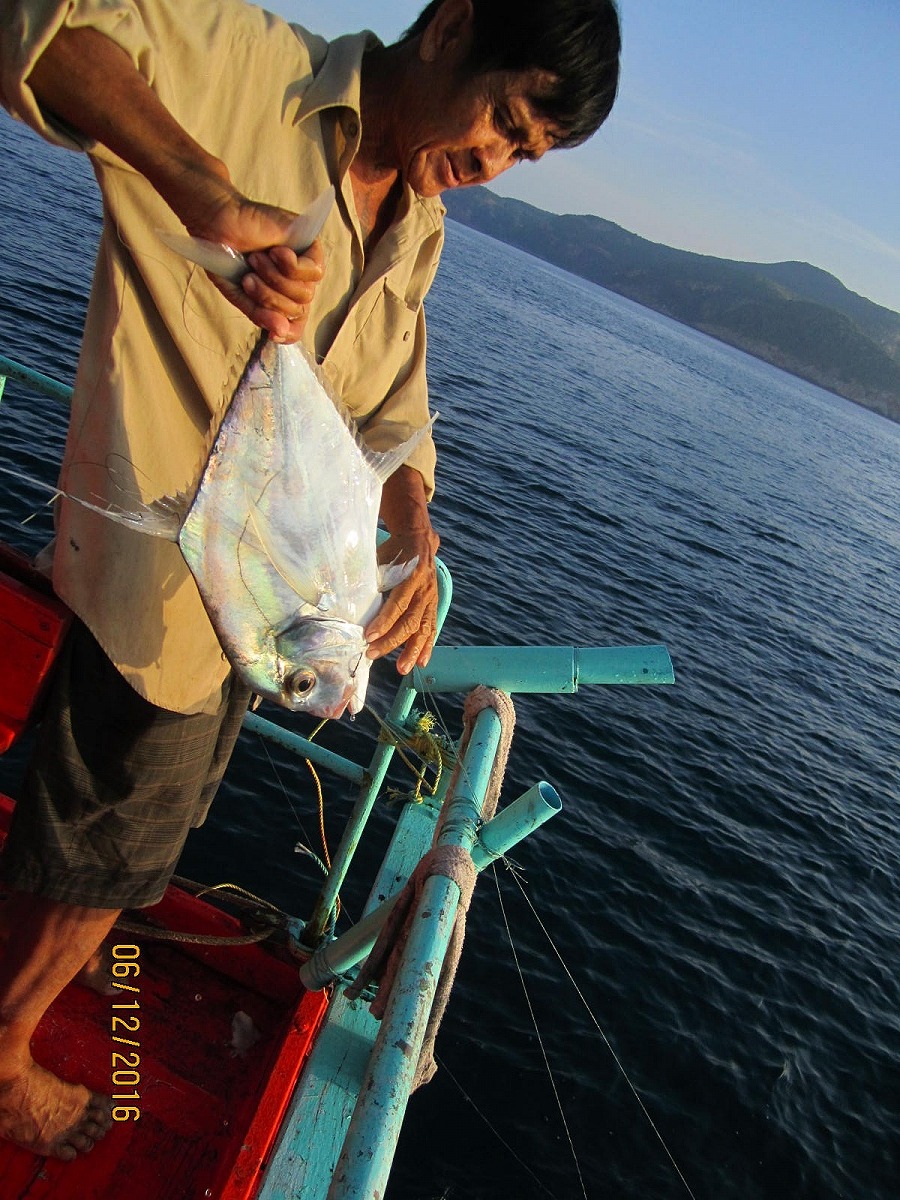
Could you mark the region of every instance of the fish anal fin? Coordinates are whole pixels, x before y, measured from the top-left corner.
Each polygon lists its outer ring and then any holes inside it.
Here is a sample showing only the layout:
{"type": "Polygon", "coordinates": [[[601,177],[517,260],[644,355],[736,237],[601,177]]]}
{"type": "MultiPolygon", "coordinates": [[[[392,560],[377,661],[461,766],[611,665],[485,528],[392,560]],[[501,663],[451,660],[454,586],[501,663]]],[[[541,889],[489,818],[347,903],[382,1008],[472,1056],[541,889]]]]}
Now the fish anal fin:
{"type": "Polygon", "coordinates": [[[367,463],[382,485],[410,456],[417,446],[430,435],[434,422],[438,419],[439,413],[435,412],[427,424],[394,449],[384,452],[374,451],[367,446],[359,433],[356,433],[357,443],[367,463]]]}
{"type": "Polygon", "coordinates": [[[137,501],[138,507],[132,511],[121,508],[110,508],[75,495],[61,488],[43,483],[26,474],[0,465],[0,471],[40,489],[54,498],[62,497],[98,515],[147,535],[158,537],[176,542],[190,501],[183,492],[174,497],[164,496],[149,502],[137,501]]]}
{"type": "Polygon", "coordinates": [[[378,588],[380,592],[388,592],[408,578],[414,572],[419,560],[418,556],[402,564],[396,561],[378,566],[378,588]]]}

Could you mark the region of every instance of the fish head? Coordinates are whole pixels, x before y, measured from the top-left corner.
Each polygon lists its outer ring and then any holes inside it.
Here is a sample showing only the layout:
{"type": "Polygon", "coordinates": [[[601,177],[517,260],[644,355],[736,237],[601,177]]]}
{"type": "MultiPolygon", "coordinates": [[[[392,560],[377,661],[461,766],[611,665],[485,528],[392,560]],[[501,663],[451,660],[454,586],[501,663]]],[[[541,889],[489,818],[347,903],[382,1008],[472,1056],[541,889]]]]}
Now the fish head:
{"type": "Polygon", "coordinates": [[[275,641],[277,679],[280,690],[279,703],[293,711],[301,711],[324,718],[338,718],[348,707],[353,716],[363,708],[371,661],[365,656],[368,645],[363,635],[362,626],[339,619],[305,615],[296,617],[277,633],[275,641]]]}

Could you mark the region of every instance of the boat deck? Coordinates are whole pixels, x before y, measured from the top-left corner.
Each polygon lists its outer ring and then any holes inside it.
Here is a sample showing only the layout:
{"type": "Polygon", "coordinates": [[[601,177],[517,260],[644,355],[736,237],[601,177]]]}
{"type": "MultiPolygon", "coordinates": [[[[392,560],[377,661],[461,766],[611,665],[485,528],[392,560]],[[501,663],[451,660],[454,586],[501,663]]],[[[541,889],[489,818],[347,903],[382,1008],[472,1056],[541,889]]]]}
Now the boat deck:
{"type": "MultiPolygon", "coordinates": [[[[139,946],[140,975],[123,981],[140,989],[105,997],[73,983],[63,992],[40,1025],[33,1043],[34,1059],[63,1078],[78,1081],[103,1094],[139,1092],[140,1100],[120,1099],[117,1104],[139,1106],[140,1119],[117,1122],[90,1154],[70,1163],[40,1158],[0,1142],[0,1195],[18,1200],[92,1200],[124,1195],[131,1200],[193,1200],[210,1196],[241,1200],[253,1195],[282,1114],[328,1005],[324,993],[304,993],[296,966],[255,945],[223,948],[161,942],[113,931],[112,944],[139,946]],[[237,1012],[248,1014],[260,1040],[242,1053],[232,1049],[232,1021],[237,1012]],[[113,1085],[113,1070],[136,1067],[141,1077],[137,1087],[113,1085]],[[140,1009],[114,1011],[113,1004],[137,998],[140,1009]],[[137,1056],[113,1060],[113,1052],[137,1056]],[[114,1027],[113,1017],[127,1018],[114,1027]]],[[[177,929],[234,936],[244,931],[236,919],[173,887],[161,903],[145,913],[152,921],[177,929]]],[[[0,796],[0,840],[5,835],[12,804],[0,796]]]]}

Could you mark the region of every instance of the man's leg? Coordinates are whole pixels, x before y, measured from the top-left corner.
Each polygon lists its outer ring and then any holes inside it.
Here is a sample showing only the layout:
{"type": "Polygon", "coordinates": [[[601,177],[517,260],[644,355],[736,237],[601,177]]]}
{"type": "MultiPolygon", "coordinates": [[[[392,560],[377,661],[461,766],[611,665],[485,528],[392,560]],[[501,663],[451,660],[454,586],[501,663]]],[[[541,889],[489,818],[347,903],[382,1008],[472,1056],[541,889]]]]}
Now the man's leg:
{"type": "Polygon", "coordinates": [[[76,626],[60,659],[42,725],[0,864],[11,898],[9,945],[0,966],[0,1134],[37,1151],[68,1158],[91,1146],[105,1124],[103,1098],[59,1080],[32,1063],[28,1043],[39,1020],[61,989],[92,960],[120,909],[151,906],[163,895],[190,827],[201,821],[224,771],[250,694],[228,680],[216,713],[181,716],[154,708],[131,690],[83,627],[76,626]]]}
{"type": "Polygon", "coordinates": [[[31,1056],[30,1042],[38,1023],[52,1002],[94,954],[118,915],[118,910],[73,906],[23,893],[15,893],[8,902],[10,936],[0,962],[0,1135],[35,1153],[69,1160],[89,1149],[106,1131],[110,1123],[109,1102],[80,1085],[65,1083],[36,1064],[31,1056]]]}
{"type": "MultiPolygon", "coordinates": [[[[116,990],[113,986],[111,971],[112,959],[107,947],[102,942],[76,975],[73,982],[97,992],[98,994],[111,996],[117,994],[116,990]]],[[[9,938],[13,922],[17,920],[18,906],[18,896],[14,894],[10,896],[0,896],[0,959],[3,952],[2,948],[9,938]]]]}

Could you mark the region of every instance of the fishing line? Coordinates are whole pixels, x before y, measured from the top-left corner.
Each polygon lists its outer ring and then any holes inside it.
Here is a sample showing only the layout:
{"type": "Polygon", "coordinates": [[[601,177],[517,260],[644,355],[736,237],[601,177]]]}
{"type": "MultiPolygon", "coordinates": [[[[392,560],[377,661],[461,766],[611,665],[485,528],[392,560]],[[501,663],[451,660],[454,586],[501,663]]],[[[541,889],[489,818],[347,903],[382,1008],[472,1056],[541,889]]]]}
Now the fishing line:
{"type": "MultiPolygon", "coordinates": [[[[312,764],[308,759],[304,760],[315,782],[318,797],[320,830],[327,868],[309,846],[304,846],[298,843],[295,849],[307,855],[322,868],[327,876],[331,866],[324,826],[324,798],[319,778],[312,764]]],[[[262,734],[256,733],[274,775],[304,837],[309,841],[309,836],[302,823],[295,807],[271,756],[266,740],[262,734]]],[[[343,913],[348,916],[339,895],[335,903],[335,921],[343,913]]],[[[319,723],[307,739],[311,741],[326,723],[327,719],[319,723]]]]}
{"type": "MultiPolygon", "coordinates": [[[[270,753],[266,739],[259,733],[256,734],[278,784],[285,798],[304,837],[309,841],[309,836],[303,824],[279,773],[270,753]]],[[[316,857],[312,851],[307,848],[308,853],[313,857],[316,857]]]]}
{"type": "Polygon", "coordinates": [[[397,730],[391,726],[369,705],[365,705],[366,710],[374,719],[380,727],[379,741],[388,742],[416,780],[415,790],[409,798],[414,802],[421,802],[423,786],[427,788],[430,796],[434,797],[437,793],[444,767],[444,757],[451,752],[449,746],[443,747],[432,731],[439,719],[427,711],[419,716],[414,729],[397,730]],[[420,759],[421,765],[417,768],[404,751],[411,751],[420,759]],[[435,777],[431,783],[426,782],[426,773],[429,766],[433,769],[435,777]]]}
{"type": "Polygon", "coordinates": [[[19,526],[22,527],[27,525],[38,517],[43,514],[45,510],[52,507],[55,503],[57,495],[48,500],[39,508],[35,510],[19,521],[19,526]]]}
{"type": "Polygon", "coordinates": [[[504,925],[531,1019],[542,1055],[547,1073],[554,1095],[584,1198],[588,1200],[588,1195],[578,1158],[554,1075],[540,1031],[536,1015],[530,997],[513,939],[506,912],[495,866],[491,867],[504,925]]]}
{"type": "Polygon", "coordinates": [[[645,1104],[629,1077],[621,1061],[599,1023],[550,934],[532,903],[519,878],[519,874],[515,865],[504,858],[503,861],[510,872],[538,924],[548,941],[569,980],[618,1068],[685,1189],[692,1200],[696,1198],[645,1104]]]}
{"type": "Polygon", "coordinates": [[[514,1150],[475,1102],[457,1078],[446,1064],[443,1059],[435,1054],[435,1059],[441,1070],[446,1073],[464,1098],[471,1106],[477,1115],[500,1143],[534,1181],[541,1190],[553,1200],[557,1200],[555,1195],[541,1180],[534,1171],[514,1150]]]}

